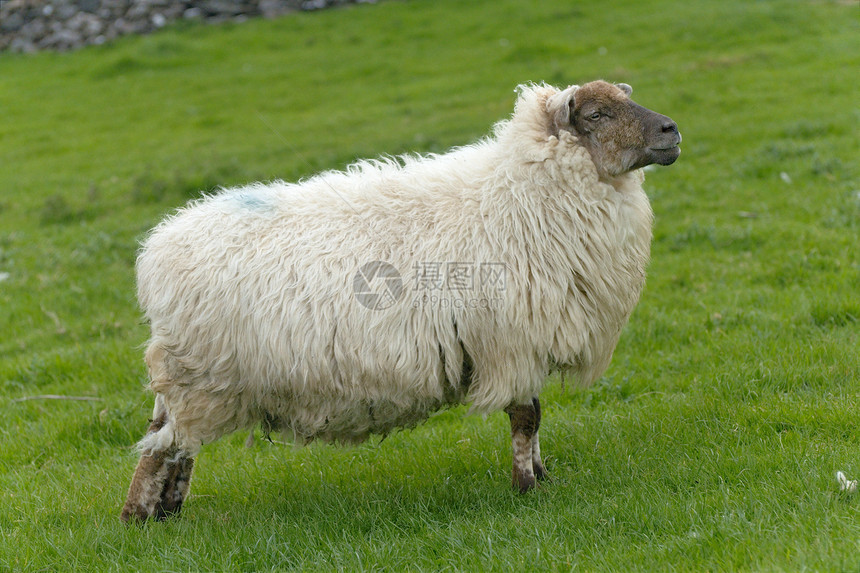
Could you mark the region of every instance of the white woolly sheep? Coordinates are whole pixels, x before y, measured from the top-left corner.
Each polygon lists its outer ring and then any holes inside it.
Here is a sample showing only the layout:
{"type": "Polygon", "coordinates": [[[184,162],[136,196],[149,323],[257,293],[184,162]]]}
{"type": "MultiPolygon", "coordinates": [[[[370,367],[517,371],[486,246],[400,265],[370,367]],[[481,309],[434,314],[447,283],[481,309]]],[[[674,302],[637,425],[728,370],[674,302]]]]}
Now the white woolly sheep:
{"type": "Polygon", "coordinates": [[[540,392],[551,369],[569,371],[584,385],[592,382],[607,368],[621,331],[638,300],[649,258],[652,213],[642,186],[644,165],[673,163],[679,155],[680,134],[673,120],[633,103],[630,86],[599,81],[560,90],[544,85],[521,86],[513,117],[496,125],[492,137],[445,154],[359,162],[343,172],[327,172],[296,184],[277,182],[232,189],[192,202],[156,227],[144,242],[137,261],[138,298],[152,329],[146,357],[155,398],[154,414],[121,516],[123,520],[165,517],[179,511],[188,491],[193,459],[202,445],[233,431],[262,424],[265,430],[287,430],[301,443],[315,439],[352,443],[419,423],[432,412],[449,404],[470,403],[473,412],[507,411],[511,421],[514,487],[526,492],[546,475],[539,451],[540,392]]]}

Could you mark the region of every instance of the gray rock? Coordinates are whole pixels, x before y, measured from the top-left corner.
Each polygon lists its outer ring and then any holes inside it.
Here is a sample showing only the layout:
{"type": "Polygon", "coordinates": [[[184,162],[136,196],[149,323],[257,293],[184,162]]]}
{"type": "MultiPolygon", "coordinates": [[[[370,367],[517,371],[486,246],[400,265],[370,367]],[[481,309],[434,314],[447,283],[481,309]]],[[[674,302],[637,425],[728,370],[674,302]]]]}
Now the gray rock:
{"type": "Polygon", "coordinates": [[[81,12],[92,13],[96,13],[100,7],[101,2],[98,0],[79,0],[77,3],[77,7],[81,12]]]}
{"type": "Polygon", "coordinates": [[[49,35],[42,39],[39,43],[39,48],[49,48],[61,50],[68,50],[82,43],[82,35],[68,28],[64,28],[49,35]]]}
{"type": "Polygon", "coordinates": [[[25,22],[23,16],[19,13],[12,13],[6,18],[0,21],[0,32],[7,33],[12,33],[18,31],[23,27],[25,22]]]}
{"type": "Polygon", "coordinates": [[[18,53],[32,53],[38,51],[38,47],[35,42],[27,38],[21,37],[14,37],[8,47],[11,52],[18,53]]]}
{"type": "Polygon", "coordinates": [[[236,2],[228,0],[207,0],[200,3],[200,7],[205,13],[211,17],[224,16],[232,17],[246,13],[247,7],[243,2],[236,2]]]}
{"type": "Polygon", "coordinates": [[[202,19],[204,16],[203,11],[198,7],[193,7],[186,9],[183,13],[183,18],[188,19],[202,19]]]}
{"type": "Polygon", "coordinates": [[[266,18],[274,18],[285,14],[294,10],[294,8],[290,7],[287,3],[280,0],[259,0],[258,7],[262,16],[266,18]]]}
{"type": "Polygon", "coordinates": [[[54,12],[55,16],[60,20],[64,21],[69,19],[76,14],[78,10],[76,6],[69,3],[59,3],[59,6],[56,6],[54,12]]]}
{"type": "Polygon", "coordinates": [[[67,21],[67,28],[76,32],[80,33],[83,37],[87,38],[96,36],[100,34],[104,28],[104,23],[94,14],[83,12],[79,12],[67,21]]]}

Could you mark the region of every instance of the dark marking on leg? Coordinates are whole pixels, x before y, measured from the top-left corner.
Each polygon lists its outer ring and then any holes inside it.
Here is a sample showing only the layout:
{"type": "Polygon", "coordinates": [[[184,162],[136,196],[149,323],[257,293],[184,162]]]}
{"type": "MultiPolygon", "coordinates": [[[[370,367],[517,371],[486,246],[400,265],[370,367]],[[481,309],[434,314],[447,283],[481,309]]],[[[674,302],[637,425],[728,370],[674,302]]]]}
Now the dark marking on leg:
{"type": "Polygon", "coordinates": [[[536,486],[536,475],[534,466],[533,447],[534,440],[536,436],[539,423],[539,404],[536,412],[535,401],[530,404],[522,404],[509,406],[505,411],[510,417],[512,441],[513,461],[512,479],[513,487],[524,493],[536,486]]]}
{"type": "Polygon", "coordinates": [[[541,408],[539,400],[536,396],[533,400],[533,405],[535,412],[535,430],[532,439],[532,461],[533,471],[536,479],[540,481],[547,479],[547,472],[541,458],[538,434],[541,422],[541,408]]]}
{"type": "Polygon", "coordinates": [[[147,431],[149,433],[153,433],[158,431],[162,429],[167,422],[167,416],[166,412],[163,412],[153,420],[152,419],[149,427],[147,431]]]}
{"type": "Polygon", "coordinates": [[[161,493],[160,500],[156,506],[154,515],[155,519],[161,521],[172,515],[178,514],[190,487],[190,480],[194,462],[193,458],[185,457],[180,457],[175,461],[170,461],[167,465],[168,469],[164,487],[161,493]]]}

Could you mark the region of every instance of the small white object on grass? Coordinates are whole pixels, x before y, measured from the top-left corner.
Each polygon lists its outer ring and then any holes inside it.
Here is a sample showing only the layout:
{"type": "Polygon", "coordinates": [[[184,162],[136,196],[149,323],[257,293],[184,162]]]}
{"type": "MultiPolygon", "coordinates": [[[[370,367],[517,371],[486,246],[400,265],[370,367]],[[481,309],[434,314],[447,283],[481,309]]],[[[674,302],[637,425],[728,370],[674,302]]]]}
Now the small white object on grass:
{"type": "Polygon", "coordinates": [[[850,493],[856,493],[858,485],[858,480],[848,480],[844,473],[840,471],[836,471],[836,477],[838,484],[839,482],[840,491],[844,491],[850,493]]]}

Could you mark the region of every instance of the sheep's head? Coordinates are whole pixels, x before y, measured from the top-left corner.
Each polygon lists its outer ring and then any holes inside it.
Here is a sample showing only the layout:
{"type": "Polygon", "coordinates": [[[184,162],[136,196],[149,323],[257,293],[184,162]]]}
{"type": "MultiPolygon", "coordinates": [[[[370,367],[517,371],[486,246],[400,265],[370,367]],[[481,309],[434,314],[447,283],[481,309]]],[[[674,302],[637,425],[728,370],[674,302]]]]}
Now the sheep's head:
{"type": "Polygon", "coordinates": [[[670,165],[679,157],[681,137],[675,122],[668,117],[638,105],[631,100],[632,88],[626,84],[615,85],[602,81],[596,81],[580,86],[572,86],[547,99],[547,111],[553,116],[553,126],[556,133],[566,130],[574,134],[588,150],[601,175],[612,177],[652,164],[670,165]]]}

